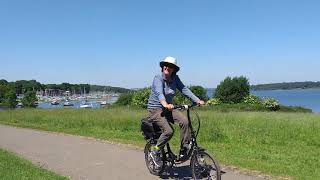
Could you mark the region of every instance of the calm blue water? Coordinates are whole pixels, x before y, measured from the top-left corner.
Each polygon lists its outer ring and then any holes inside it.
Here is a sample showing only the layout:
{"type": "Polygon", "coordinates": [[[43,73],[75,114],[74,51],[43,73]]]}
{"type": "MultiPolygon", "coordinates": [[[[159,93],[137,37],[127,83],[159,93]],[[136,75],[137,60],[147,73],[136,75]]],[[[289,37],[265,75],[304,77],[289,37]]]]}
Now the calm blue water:
{"type": "MultiPolygon", "coordinates": [[[[293,90],[271,90],[255,91],[251,91],[251,93],[256,95],[262,98],[265,97],[269,97],[277,99],[281,104],[291,106],[301,106],[312,109],[313,112],[320,112],[320,89],[295,89],[293,90]]],[[[215,90],[209,89],[208,89],[207,94],[211,98],[215,90]]]]}
{"type": "MultiPolygon", "coordinates": [[[[51,109],[68,108],[80,108],[80,105],[83,103],[80,101],[69,101],[71,102],[75,105],[71,106],[63,106],[63,102],[58,105],[53,105],[49,102],[40,103],[37,108],[47,109],[51,109]]],[[[92,107],[95,108],[99,108],[101,107],[100,103],[98,103],[95,101],[91,101],[89,102],[88,103],[88,104],[92,104],[92,107]]]]}

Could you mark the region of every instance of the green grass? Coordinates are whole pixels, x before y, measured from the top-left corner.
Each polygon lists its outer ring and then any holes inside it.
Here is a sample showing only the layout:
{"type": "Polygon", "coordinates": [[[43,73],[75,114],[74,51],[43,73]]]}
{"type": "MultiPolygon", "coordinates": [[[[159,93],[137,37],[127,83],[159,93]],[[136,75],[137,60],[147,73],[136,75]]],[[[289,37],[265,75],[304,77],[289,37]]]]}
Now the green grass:
{"type": "MultiPolygon", "coordinates": [[[[265,105],[259,104],[255,104],[257,105],[251,104],[240,103],[236,104],[223,104],[212,106],[205,107],[204,109],[207,109],[218,112],[261,112],[269,112],[271,111],[264,106],[265,105]]],[[[280,105],[280,109],[276,111],[279,112],[289,112],[306,113],[310,113],[313,111],[310,109],[298,106],[288,106],[280,105]]]]}
{"type": "MultiPolygon", "coordinates": [[[[256,170],[274,176],[289,177],[295,179],[320,179],[320,115],[309,113],[260,112],[222,112],[203,108],[199,113],[202,120],[202,124],[198,140],[200,145],[207,149],[217,157],[222,164],[226,165],[230,165],[250,170],[256,170]]],[[[56,109],[52,110],[36,109],[27,109],[0,111],[0,123],[18,126],[79,135],[88,136],[120,142],[135,144],[143,148],[145,142],[140,131],[140,119],[147,115],[147,111],[142,109],[127,107],[111,107],[102,109],[56,109]]],[[[172,143],[177,151],[179,133],[175,133],[172,143]]]]}
{"type": "Polygon", "coordinates": [[[13,154],[4,150],[0,149],[0,180],[65,180],[68,178],[60,176],[56,174],[43,169],[34,165],[30,162],[20,158],[13,154]]]}

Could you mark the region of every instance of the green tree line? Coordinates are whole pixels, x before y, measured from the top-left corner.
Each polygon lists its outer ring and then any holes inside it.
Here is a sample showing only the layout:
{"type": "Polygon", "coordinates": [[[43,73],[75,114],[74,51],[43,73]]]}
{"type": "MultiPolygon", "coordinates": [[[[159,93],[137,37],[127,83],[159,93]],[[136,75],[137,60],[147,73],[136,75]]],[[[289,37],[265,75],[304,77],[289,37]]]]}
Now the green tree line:
{"type": "Polygon", "coordinates": [[[130,90],[125,88],[108,86],[95,85],[85,84],[72,84],[68,83],[56,84],[40,84],[42,83],[35,81],[37,80],[20,80],[13,82],[9,82],[4,79],[0,80],[0,84],[2,84],[6,86],[9,85],[12,90],[12,87],[17,95],[24,94],[29,91],[36,91],[48,89],[56,90],[69,91],[72,93],[78,94],[85,93],[89,93],[93,91],[101,91],[119,93],[129,92],[130,90]]]}
{"type": "Polygon", "coordinates": [[[318,82],[305,81],[307,82],[291,82],[277,83],[265,84],[253,85],[251,86],[251,90],[268,90],[285,89],[303,89],[316,88],[320,88],[320,84],[319,80],[318,82]]]}

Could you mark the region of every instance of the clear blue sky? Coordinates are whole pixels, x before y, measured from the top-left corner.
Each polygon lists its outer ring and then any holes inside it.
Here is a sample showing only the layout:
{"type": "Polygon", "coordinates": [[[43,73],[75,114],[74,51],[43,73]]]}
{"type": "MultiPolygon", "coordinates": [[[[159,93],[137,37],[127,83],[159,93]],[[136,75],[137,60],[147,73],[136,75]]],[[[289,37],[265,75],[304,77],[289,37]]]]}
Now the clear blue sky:
{"type": "Polygon", "coordinates": [[[133,88],[150,86],[154,75],[160,72],[158,65],[159,61],[166,56],[172,56],[176,57],[181,68],[180,76],[186,85],[201,85],[212,89],[227,76],[238,76],[243,75],[249,78],[250,84],[299,81],[320,81],[320,1],[314,0],[210,0],[206,1],[184,0],[163,0],[159,1],[147,0],[128,1],[85,0],[0,0],[0,78],[10,81],[34,79],[42,83],[85,83],[133,88]]]}

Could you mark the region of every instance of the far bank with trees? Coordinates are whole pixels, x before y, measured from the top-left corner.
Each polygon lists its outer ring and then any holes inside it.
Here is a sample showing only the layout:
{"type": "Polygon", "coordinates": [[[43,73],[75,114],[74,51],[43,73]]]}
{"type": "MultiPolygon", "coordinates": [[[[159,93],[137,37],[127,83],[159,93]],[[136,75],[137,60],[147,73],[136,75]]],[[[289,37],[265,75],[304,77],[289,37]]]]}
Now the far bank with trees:
{"type": "Polygon", "coordinates": [[[251,86],[251,90],[277,90],[282,89],[280,90],[298,89],[307,89],[316,88],[320,88],[320,82],[304,81],[306,82],[291,82],[275,83],[265,84],[253,85],[251,86]]]}

